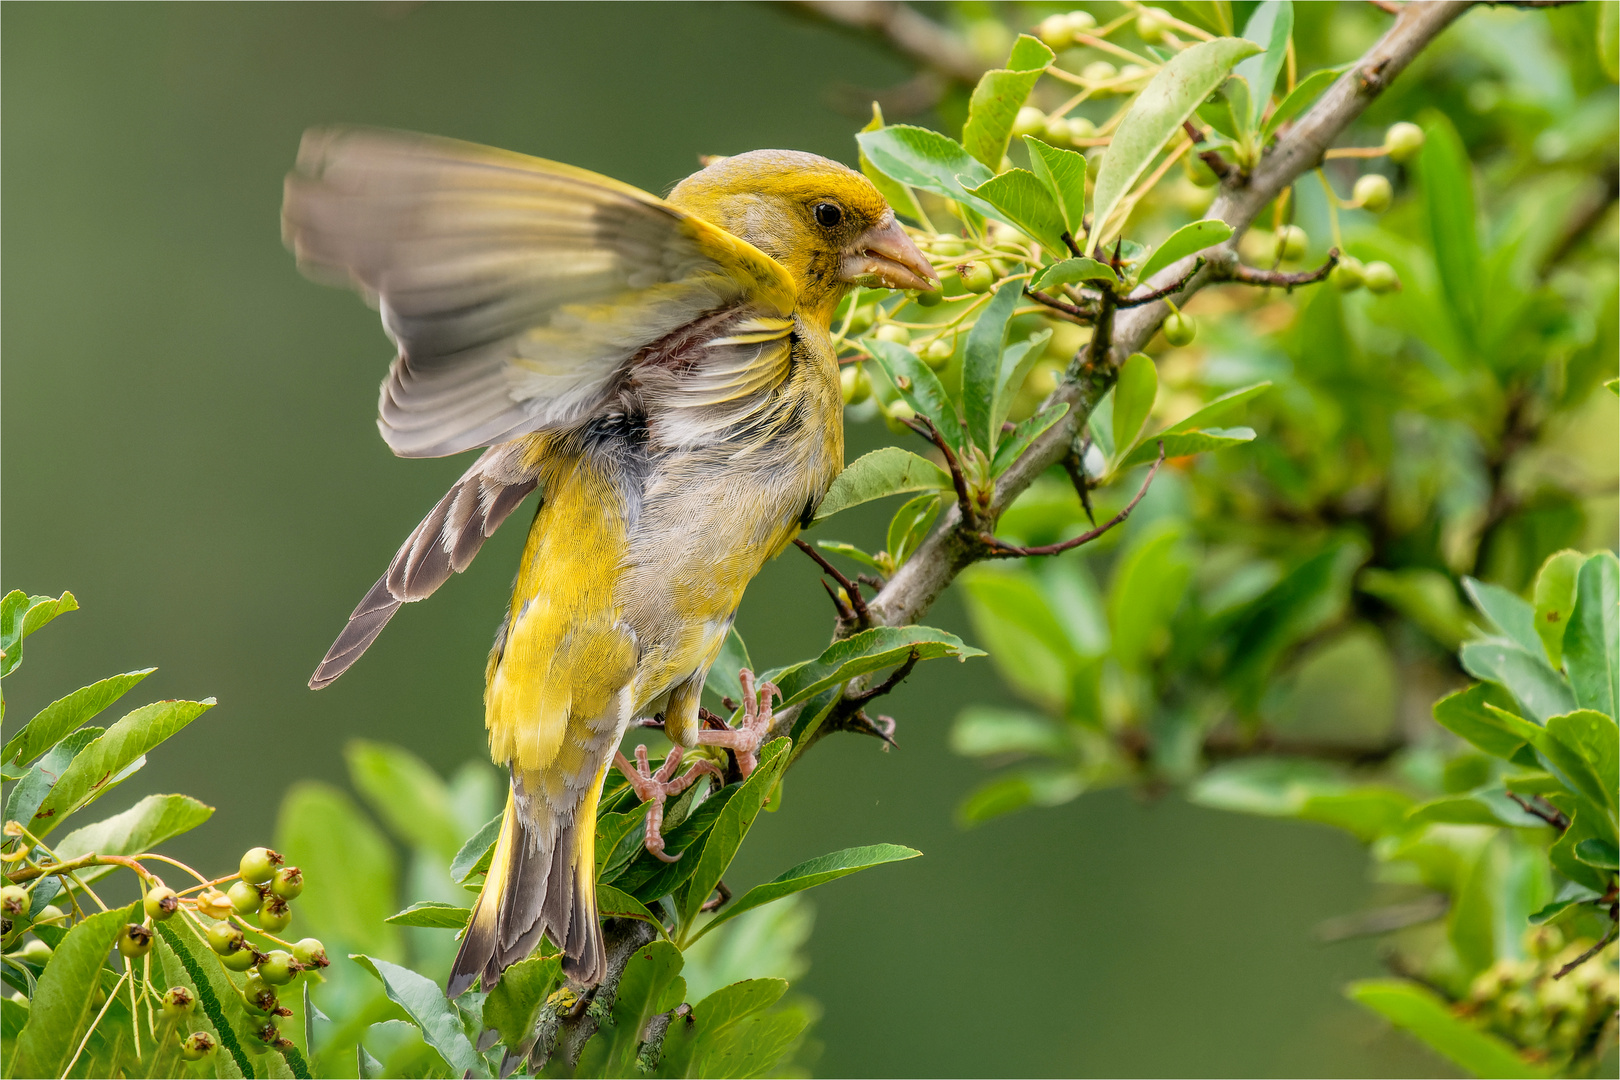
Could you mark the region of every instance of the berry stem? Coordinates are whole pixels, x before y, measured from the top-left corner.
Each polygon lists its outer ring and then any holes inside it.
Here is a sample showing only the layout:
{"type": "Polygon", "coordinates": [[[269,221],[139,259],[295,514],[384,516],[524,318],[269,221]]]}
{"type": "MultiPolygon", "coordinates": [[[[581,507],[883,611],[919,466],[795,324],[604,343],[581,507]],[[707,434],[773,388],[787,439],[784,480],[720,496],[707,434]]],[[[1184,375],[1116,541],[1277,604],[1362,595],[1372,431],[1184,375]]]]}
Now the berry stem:
{"type": "Polygon", "coordinates": [[[62,1075],[64,1079],[71,1074],[74,1065],[82,1054],[95,1030],[116,998],[124,979],[129,977],[127,973],[119,977],[119,982],[115,985],[113,992],[109,994],[100,1011],[88,1029],[62,1075]]]}

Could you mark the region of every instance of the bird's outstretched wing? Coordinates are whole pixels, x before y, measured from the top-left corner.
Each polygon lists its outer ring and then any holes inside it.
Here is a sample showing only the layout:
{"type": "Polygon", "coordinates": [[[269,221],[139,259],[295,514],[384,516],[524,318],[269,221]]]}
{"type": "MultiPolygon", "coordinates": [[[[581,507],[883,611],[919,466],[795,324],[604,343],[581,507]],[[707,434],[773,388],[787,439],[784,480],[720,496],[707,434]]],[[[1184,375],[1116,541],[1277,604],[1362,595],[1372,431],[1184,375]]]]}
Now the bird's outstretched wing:
{"type": "Polygon", "coordinates": [[[754,395],[786,374],[787,350],[760,346],[785,336],[796,290],[786,269],[745,241],[631,186],[573,167],[457,141],[365,129],[317,129],[305,134],[295,169],[286,180],[282,235],[310,276],[354,287],[376,306],[399,352],[381,389],[379,428],[394,453],[408,457],[442,456],[501,443],[543,428],[569,424],[590,414],[622,385],[639,354],[659,343],[680,343],[687,379],[672,404],[703,407],[754,395]],[[694,364],[682,330],[702,323],[722,338],[694,364]]]}

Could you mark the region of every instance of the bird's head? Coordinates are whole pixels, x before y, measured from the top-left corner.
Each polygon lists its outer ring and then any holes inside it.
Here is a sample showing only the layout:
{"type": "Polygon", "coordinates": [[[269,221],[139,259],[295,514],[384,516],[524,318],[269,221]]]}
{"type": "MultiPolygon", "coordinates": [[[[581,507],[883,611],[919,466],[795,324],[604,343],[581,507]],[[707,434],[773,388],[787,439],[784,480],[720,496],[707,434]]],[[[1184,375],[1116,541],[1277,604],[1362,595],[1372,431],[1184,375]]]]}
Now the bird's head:
{"type": "Polygon", "coordinates": [[[680,182],[669,195],[669,202],[742,238],[785,266],[799,286],[799,309],[826,322],[849,287],[856,284],[902,289],[937,290],[941,285],[930,264],[902,230],[890,206],[867,178],[843,165],[816,155],[797,151],[764,150],[711,160],[705,168],[680,182]]]}

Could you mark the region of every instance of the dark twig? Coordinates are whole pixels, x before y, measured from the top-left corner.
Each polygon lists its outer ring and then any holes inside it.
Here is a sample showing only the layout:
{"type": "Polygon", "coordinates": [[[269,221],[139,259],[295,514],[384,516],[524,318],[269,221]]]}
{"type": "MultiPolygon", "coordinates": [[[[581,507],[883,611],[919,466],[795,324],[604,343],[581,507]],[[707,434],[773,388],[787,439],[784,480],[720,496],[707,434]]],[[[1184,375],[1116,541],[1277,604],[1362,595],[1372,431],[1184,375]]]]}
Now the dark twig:
{"type": "Polygon", "coordinates": [[[862,691],[846,693],[844,700],[847,703],[860,706],[873,699],[891,692],[914,669],[920,658],[918,650],[912,648],[905,662],[894,670],[881,684],[862,691]]]}
{"type": "Polygon", "coordinates": [[[1505,793],[1527,813],[1543,821],[1560,832],[1564,831],[1569,827],[1570,821],[1563,813],[1537,796],[1534,801],[1527,800],[1511,791],[1505,793]]]}
{"type": "Polygon", "coordinates": [[[835,579],[848,597],[848,605],[852,612],[846,608],[836,592],[828,585],[828,590],[834,601],[841,609],[841,618],[846,610],[850,621],[854,622],[859,628],[864,629],[871,625],[870,616],[859,586],[849,579],[810,545],[801,539],[795,538],[793,542],[816,562],[821,568],[835,579]]]}
{"type": "Polygon", "coordinates": [[[824,579],[818,579],[834,604],[840,622],[846,624],[852,623],[855,619],[855,614],[840,596],[836,588],[824,579]]]}
{"type": "Polygon", "coordinates": [[[1029,298],[1084,325],[1090,325],[1095,317],[1095,313],[1077,305],[1071,304],[1047,293],[1026,288],[1023,293],[1029,298]]]}
{"type": "Polygon", "coordinates": [[[1062,460],[1062,464],[1078,495],[1083,509],[1090,524],[1095,528],[1096,520],[1090,497],[1091,483],[1084,473],[1083,460],[1083,452],[1072,449],[1062,460]]]}
{"type": "Polygon", "coordinates": [[[719,909],[732,898],[732,893],[722,880],[716,882],[715,890],[717,895],[704,902],[700,907],[700,912],[712,912],[719,909]]]}
{"type": "Polygon", "coordinates": [[[929,417],[920,414],[904,421],[914,431],[933,442],[943,455],[953,482],[962,520],[967,528],[976,530],[979,517],[973,506],[966,479],[958,457],[929,417]]]}
{"type": "Polygon", "coordinates": [[[1106,523],[1070,540],[1059,543],[1034,547],[1022,547],[1006,544],[988,533],[979,533],[979,539],[989,548],[988,557],[1002,558],[1055,555],[1089,543],[1125,521],[1144,496],[1165,459],[1164,443],[1162,439],[1158,443],[1159,453],[1138,492],[1124,508],[1106,523]]]}
{"type": "Polygon", "coordinates": [[[1326,261],[1315,270],[1298,272],[1283,272],[1272,270],[1262,270],[1236,263],[1226,276],[1228,280],[1250,285],[1266,287],[1281,287],[1289,291],[1296,287],[1317,283],[1325,279],[1342,257],[1336,247],[1329,251],[1326,261]]]}
{"type": "Polygon", "coordinates": [[[1083,256],[1083,251],[1079,247],[1069,231],[1065,230],[1061,233],[1061,238],[1072,257],[1079,257],[1083,256]]]}
{"type": "Polygon", "coordinates": [[[1184,288],[1207,262],[1201,255],[1194,262],[1193,266],[1180,278],[1160,288],[1147,293],[1118,299],[1116,303],[1118,308],[1131,308],[1160,300],[1175,294],[1184,288]]]}
{"type": "Polygon", "coordinates": [[[881,714],[875,718],[867,716],[864,710],[859,710],[844,723],[845,729],[879,738],[886,744],[882,749],[899,748],[892,735],[897,725],[893,718],[881,714]]]}
{"type": "Polygon", "coordinates": [[[1615,939],[1617,930],[1620,930],[1620,922],[1613,925],[1599,942],[1590,949],[1559,969],[1552,977],[1556,980],[1562,978],[1581,965],[1594,957],[1615,939]]]}

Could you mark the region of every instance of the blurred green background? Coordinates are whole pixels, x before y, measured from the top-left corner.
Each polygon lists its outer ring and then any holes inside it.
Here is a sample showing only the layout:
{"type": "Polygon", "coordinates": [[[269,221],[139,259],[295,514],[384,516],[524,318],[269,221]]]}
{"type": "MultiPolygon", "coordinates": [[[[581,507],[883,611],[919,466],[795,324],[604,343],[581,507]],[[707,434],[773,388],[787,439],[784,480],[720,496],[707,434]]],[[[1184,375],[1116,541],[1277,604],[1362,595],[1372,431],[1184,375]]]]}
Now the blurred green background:
{"type": "MultiPolygon", "coordinates": [[[[661,192],[696,166],[696,155],[784,145],[850,160],[856,122],[827,104],[835,87],[892,87],[911,72],[878,48],[770,7],[750,5],[10,5],[1,7],[4,175],[4,587],[75,593],[84,607],[30,647],[26,669],[9,686],[14,717],[112,671],[159,665],[133,698],[218,696],[221,704],[109,800],[114,811],[150,791],[184,790],[220,807],[212,822],[174,845],[177,854],[220,873],[246,845],[268,841],[283,788],[306,775],[343,783],[342,744],[354,736],[402,743],[445,772],[484,752],[481,699],[483,663],[522,543],[522,524],[507,526],[466,574],[425,604],[406,608],[362,663],[331,689],[315,695],[304,682],[352,607],[465,462],[394,460],[373,430],[376,388],[391,353],[374,316],[352,296],[302,280],[279,241],[280,184],[304,127],[340,120],[436,132],[563,160],[661,192]]],[[[1362,906],[1368,891],[1363,850],[1340,833],[1110,794],[960,832],[950,812],[982,772],[945,749],[946,724],[962,702],[1001,695],[989,664],[929,665],[890,701],[902,750],[884,755],[871,740],[831,739],[792,776],[782,814],[768,816],[728,878],[745,888],[802,859],[848,845],[887,841],[919,847],[927,857],[819,891],[809,973],[797,987],[822,1001],[820,1075],[1402,1075],[1445,1071],[1338,996],[1345,980],[1380,970],[1371,943],[1314,944],[1312,925],[1362,906]]],[[[768,568],[748,593],[738,624],[762,666],[815,653],[828,637],[831,614],[809,563],[794,552],[768,568]]],[[[948,597],[930,621],[968,635],[960,607],[948,597]]],[[[851,431],[851,459],[871,435],[851,431]]]]}

